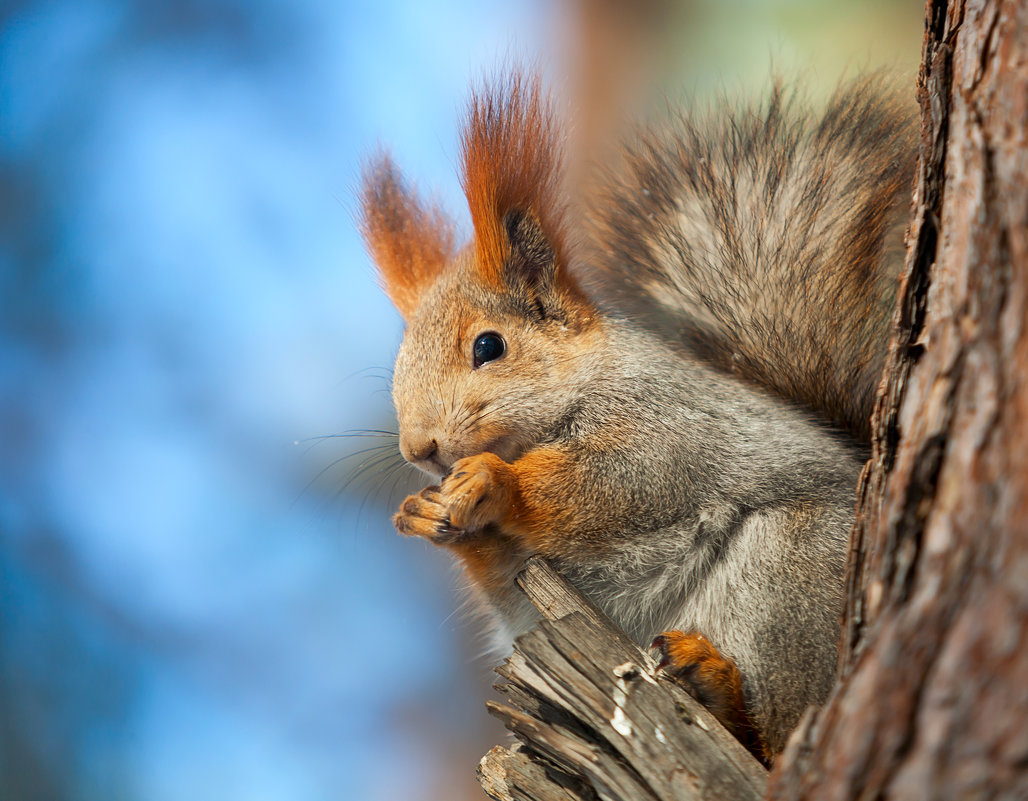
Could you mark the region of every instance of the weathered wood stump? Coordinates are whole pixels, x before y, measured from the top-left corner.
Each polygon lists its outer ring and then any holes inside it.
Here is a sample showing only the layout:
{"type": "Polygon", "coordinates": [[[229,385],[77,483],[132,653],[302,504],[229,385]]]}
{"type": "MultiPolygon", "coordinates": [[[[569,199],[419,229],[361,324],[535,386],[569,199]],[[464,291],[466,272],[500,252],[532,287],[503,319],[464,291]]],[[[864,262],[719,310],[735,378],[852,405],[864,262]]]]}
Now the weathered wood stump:
{"type": "Polygon", "coordinates": [[[496,671],[503,679],[495,686],[506,698],[506,703],[489,702],[489,711],[504,722],[520,742],[512,748],[496,747],[480,761],[479,779],[486,792],[497,801],[572,801],[598,799],[606,801],[671,801],[762,799],[766,782],[766,770],[709,712],[670,679],[655,672],[655,661],[542,559],[531,558],[517,581],[543,617],[537,628],[516,640],[513,653],[496,671]]]}

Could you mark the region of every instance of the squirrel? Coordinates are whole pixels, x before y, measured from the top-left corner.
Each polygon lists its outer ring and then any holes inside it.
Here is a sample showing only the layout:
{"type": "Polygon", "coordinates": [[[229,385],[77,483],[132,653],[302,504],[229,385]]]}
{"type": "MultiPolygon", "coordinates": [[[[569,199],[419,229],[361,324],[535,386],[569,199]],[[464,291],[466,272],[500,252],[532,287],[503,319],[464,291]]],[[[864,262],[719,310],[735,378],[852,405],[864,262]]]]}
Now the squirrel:
{"type": "Polygon", "coordinates": [[[824,701],[834,678],[847,548],[874,393],[884,361],[916,154],[915,116],[878,77],[861,78],[841,86],[818,114],[777,86],[763,102],[695,117],[679,112],[625,140],[619,163],[603,171],[588,209],[573,209],[566,183],[566,128],[540,78],[513,70],[473,93],[462,132],[461,177],[473,227],[472,241],[458,249],[455,225],[439,207],[418,197],[385,153],[366,164],[361,194],[361,228],[387,293],[407,324],[392,379],[402,455],[437,482],[405,500],[393,520],[400,533],[424,538],[455,553],[505,641],[533,627],[538,615],[513,584],[526,557],[540,553],[640,644],[660,649],[661,663],[765,762],[778,755],[806,707],[824,701]]]}

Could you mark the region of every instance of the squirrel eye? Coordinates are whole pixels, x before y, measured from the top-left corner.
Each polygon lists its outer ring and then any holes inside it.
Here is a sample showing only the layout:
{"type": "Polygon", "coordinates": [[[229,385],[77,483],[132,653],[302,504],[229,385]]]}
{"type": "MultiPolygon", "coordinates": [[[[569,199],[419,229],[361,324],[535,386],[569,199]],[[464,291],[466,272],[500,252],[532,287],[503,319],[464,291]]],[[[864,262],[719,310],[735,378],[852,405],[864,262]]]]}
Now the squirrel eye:
{"type": "Polygon", "coordinates": [[[473,349],[473,364],[474,368],[478,368],[483,364],[499,359],[505,353],[506,345],[502,337],[498,334],[491,332],[479,335],[474,342],[473,349]]]}

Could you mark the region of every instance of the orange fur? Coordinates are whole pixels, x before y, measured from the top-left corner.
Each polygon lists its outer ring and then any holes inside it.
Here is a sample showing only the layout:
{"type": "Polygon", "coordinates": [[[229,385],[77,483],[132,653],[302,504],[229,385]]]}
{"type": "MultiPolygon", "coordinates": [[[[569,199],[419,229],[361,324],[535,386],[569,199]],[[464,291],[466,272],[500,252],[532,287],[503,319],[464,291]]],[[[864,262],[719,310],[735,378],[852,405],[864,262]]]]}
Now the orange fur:
{"type": "Polygon", "coordinates": [[[701,634],[695,632],[667,631],[655,638],[653,646],[662,652],[661,666],[695,697],[738,739],[758,758],[766,762],[769,756],[745,709],[741,678],[738,668],[701,634]]]}
{"type": "Polygon", "coordinates": [[[580,512],[573,503],[569,505],[566,492],[561,492],[551,479],[555,476],[574,475],[575,469],[566,453],[553,448],[539,447],[529,452],[510,466],[517,476],[517,489],[512,506],[504,522],[506,528],[519,534],[533,549],[545,554],[552,553],[552,540],[564,532],[576,530],[576,523],[574,519],[580,512]]]}
{"type": "Polygon", "coordinates": [[[453,552],[462,562],[474,586],[489,592],[500,593],[510,589],[512,573],[531,552],[547,553],[554,531],[563,530],[561,520],[574,511],[555,493],[549,498],[539,490],[546,485],[545,477],[560,471],[567,457],[554,449],[539,448],[511,464],[488,452],[458,460],[439,487],[429,487],[407,498],[394,518],[394,524],[400,533],[424,538],[453,552]]]}
{"type": "Polygon", "coordinates": [[[361,195],[360,226],[368,249],[380,272],[385,291],[405,319],[409,318],[418,305],[425,290],[453,258],[455,237],[454,225],[437,205],[425,203],[405,185],[399,172],[389,157],[383,153],[365,167],[361,195]]]}
{"type": "Polygon", "coordinates": [[[577,513],[548,478],[555,475],[565,475],[573,470],[567,455],[557,449],[538,447],[512,463],[508,463],[491,453],[478,454],[458,461],[441,486],[441,496],[450,510],[453,525],[457,528],[479,529],[492,523],[518,538],[532,551],[550,555],[552,550],[549,546],[556,531],[573,530],[574,523],[570,518],[577,513]]]}
{"type": "Polygon", "coordinates": [[[453,542],[447,546],[461,561],[470,581],[471,585],[489,595],[499,595],[512,590],[512,570],[518,570],[529,554],[516,541],[497,530],[491,529],[475,536],[453,542]]]}
{"type": "Polygon", "coordinates": [[[407,498],[394,518],[394,524],[402,534],[421,537],[452,552],[461,560],[473,586],[490,593],[510,592],[512,573],[528,555],[514,539],[492,526],[487,525],[476,531],[465,531],[454,525],[449,508],[444,502],[446,495],[440,487],[429,487],[407,498]]]}
{"type": "Polygon", "coordinates": [[[462,135],[462,185],[467,198],[475,234],[475,264],[484,282],[495,288],[502,287],[504,266],[510,254],[510,244],[504,228],[504,216],[511,211],[527,212],[535,218],[557,256],[558,273],[567,269],[568,247],[562,179],[564,135],[538,77],[514,72],[473,95],[462,135]]]}

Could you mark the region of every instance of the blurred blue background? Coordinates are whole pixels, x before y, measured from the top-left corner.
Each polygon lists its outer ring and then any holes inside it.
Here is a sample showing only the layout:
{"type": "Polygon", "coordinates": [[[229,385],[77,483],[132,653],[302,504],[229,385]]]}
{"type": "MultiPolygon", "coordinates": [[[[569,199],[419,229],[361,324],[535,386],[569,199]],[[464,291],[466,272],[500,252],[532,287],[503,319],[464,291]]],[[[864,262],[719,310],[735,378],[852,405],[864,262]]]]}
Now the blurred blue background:
{"type": "MultiPolygon", "coordinates": [[[[447,208],[462,211],[455,169],[459,114],[469,84],[512,56],[529,58],[559,76],[578,22],[576,5],[535,2],[327,2],[320,0],[187,0],[126,3],[86,0],[22,3],[7,1],[0,31],[0,801],[115,799],[156,801],[474,798],[476,758],[503,735],[481,708],[490,673],[474,626],[461,615],[459,582],[443,555],[393,534],[388,513],[418,477],[382,471],[390,439],[341,435],[354,430],[395,430],[388,392],[389,368],[402,331],[400,321],[378,289],[354,225],[354,194],[362,157],[385,143],[419,186],[436,188],[447,208]]],[[[772,60],[784,70],[811,67],[815,84],[828,87],[842,71],[886,62],[913,76],[920,46],[921,2],[709,2],[678,3],[674,25],[662,31],[663,72],[700,95],[720,83],[762,81],[772,60]]]]}

